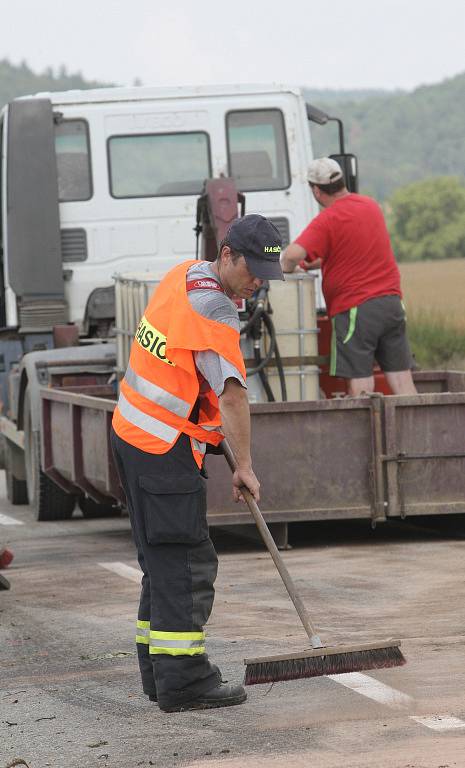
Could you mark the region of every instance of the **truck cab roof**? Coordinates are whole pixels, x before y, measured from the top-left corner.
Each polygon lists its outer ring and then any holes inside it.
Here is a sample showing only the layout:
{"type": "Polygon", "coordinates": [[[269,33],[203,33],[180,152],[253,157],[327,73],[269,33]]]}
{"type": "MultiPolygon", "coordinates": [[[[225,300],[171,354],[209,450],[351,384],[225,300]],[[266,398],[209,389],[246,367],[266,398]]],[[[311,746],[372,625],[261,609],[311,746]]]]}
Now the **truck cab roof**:
{"type": "Polygon", "coordinates": [[[140,86],[126,87],[113,87],[84,90],[72,90],[61,92],[43,92],[21,97],[19,99],[47,98],[55,105],[111,102],[150,101],[156,99],[174,99],[200,97],[215,97],[268,94],[275,93],[290,93],[297,96],[301,96],[301,88],[282,84],[227,84],[220,85],[179,86],[175,87],[140,86]]]}

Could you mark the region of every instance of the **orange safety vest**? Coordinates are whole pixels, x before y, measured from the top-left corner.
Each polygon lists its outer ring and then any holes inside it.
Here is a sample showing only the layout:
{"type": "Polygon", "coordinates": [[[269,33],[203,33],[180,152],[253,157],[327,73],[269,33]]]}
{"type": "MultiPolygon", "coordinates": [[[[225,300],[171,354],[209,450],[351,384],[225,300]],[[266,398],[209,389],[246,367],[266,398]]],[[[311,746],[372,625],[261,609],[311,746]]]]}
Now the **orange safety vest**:
{"type": "Polygon", "coordinates": [[[246,377],[245,365],[240,348],[240,336],[238,331],[222,323],[204,318],[193,309],[187,296],[186,277],[188,269],[197,262],[187,261],[170,270],[153,293],[138,327],[131,349],[128,368],[120,386],[120,394],[112,423],[115,431],[121,439],[147,453],[164,454],[172,448],[182,432],[189,435],[195,460],[200,468],[206,451],[206,442],[217,446],[225,436],[220,432],[221,420],[217,396],[195,368],[194,351],[212,350],[226,359],[246,377]],[[196,402],[199,401],[199,414],[197,424],[188,420],[196,402]]]}

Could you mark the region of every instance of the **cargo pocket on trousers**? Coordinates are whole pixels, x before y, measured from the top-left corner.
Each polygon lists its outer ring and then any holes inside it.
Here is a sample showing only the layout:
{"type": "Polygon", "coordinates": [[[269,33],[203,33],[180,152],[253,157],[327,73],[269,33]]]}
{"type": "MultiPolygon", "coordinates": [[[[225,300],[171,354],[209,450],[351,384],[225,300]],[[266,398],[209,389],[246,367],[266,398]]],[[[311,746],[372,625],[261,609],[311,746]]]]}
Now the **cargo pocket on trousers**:
{"type": "Polygon", "coordinates": [[[182,544],[193,545],[198,544],[208,538],[208,527],[206,517],[206,491],[204,482],[200,476],[188,474],[170,478],[143,476],[139,477],[140,494],[143,510],[147,540],[151,545],[168,544],[182,544]]]}

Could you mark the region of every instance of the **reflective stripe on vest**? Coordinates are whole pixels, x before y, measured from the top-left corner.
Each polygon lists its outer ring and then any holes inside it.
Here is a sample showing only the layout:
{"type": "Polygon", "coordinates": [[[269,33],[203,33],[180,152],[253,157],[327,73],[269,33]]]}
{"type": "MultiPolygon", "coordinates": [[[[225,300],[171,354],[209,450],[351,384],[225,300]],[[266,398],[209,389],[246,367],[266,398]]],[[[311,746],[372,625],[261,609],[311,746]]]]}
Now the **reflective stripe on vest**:
{"type": "Polygon", "coordinates": [[[150,654],[165,654],[174,656],[183,655],[197,655],[205,653],[205,632],[172,632],[158,631],[150,630],[150,645],[149,650],[150,654]]]}
{"type": "Polygon", "coordinates": [[[137,620],[136,644],[137,643],[149,645],[150,627],[150,621],[137,620]]]}
{"type": "Polygon", "coordinates": [[[200,442],[194,438],[192,438],[192,442],[194,450],[198,451],[200,454],[204,455],[206,452],[206,443],[202,442],[200,442]]]}
{"type": "Polygon", "coordinates": [[[127,400],[121,391],[118,402],[118,408],[124,419],[140,429],[169,444],[173,443],[176,439],[179,433],[178,431],[167,424],[145,413],[134,406],[127,400]]]}
{"type": "Polygon", "coordinates": [[[221,419],[217,395],[210,389],[201,393],[194,355],[198,349],[210,349],[225,358],[245,375],[245,367],[239,344],[240,340],[238,330],[204,317],[192,309],[186,288],[187,271],[197,262],[189,261],[174,268],[165,276],[149,301],[136,337],[132,344],[129,368],[121,386],[119,402],[113,417],[113,427],[121,439],[143,451],[154,454],[163,454],[171,449],[182,432],[190,437],[195,461],[200,468],[206,451],[203,443],[218,445],[223,436],[220,430],[221,419]],[[189,421],[189,416],[197,401],[199,401],[199,424],[189,421]]]}
{"type": "Polygon", "coordinates": [[[142,396],[180,417],[185,418],[189,415],[190,409],[189,403],[170,393],[143,377],[135,373],[129,365],[124,378],[128,385],[142,396]]]}

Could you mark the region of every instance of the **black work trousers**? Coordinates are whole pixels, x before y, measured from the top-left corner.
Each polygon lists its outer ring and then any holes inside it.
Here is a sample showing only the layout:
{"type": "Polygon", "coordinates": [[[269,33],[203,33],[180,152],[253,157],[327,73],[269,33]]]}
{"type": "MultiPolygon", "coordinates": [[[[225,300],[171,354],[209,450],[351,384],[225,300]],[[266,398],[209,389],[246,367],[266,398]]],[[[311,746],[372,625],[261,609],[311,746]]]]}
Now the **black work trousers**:
{"type": "Polygon", "coordinates": [[[204,628],[212,610],[218,561],[215,550],[209,536],[206,515],[206,487],[192,454],[189,438],[183,433],[168,453],[159,455],[146,453],[123,441],[112,430],[111,441],[121,483],[125,492],[138,560],[143,573],[136,636],[143,690],[148,695],[157,695],[160,705],[167,707],[185,703],[213,688],[222,680],[219,669],[210,662],[205,651],[204,628]]]}

